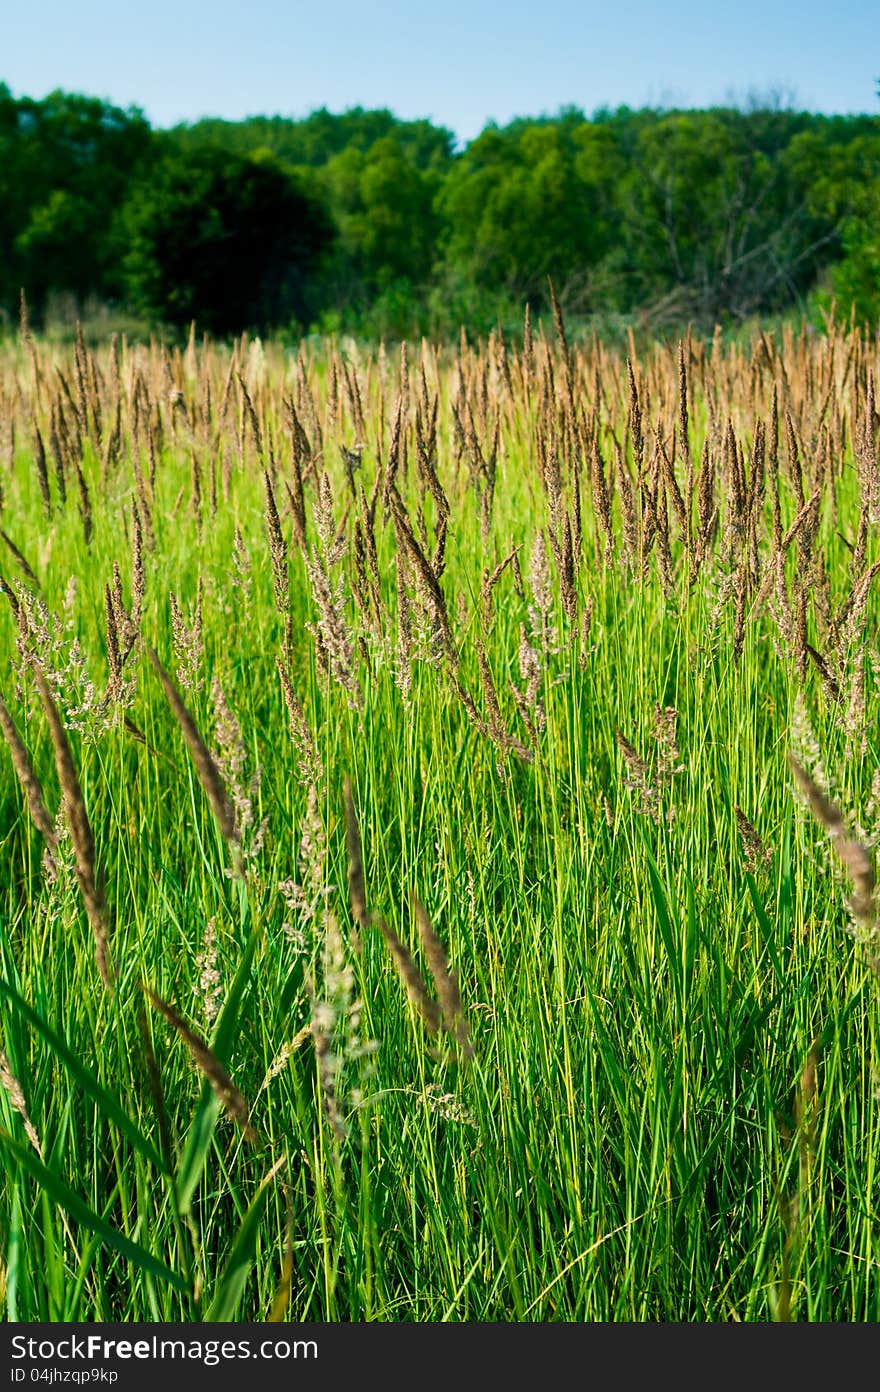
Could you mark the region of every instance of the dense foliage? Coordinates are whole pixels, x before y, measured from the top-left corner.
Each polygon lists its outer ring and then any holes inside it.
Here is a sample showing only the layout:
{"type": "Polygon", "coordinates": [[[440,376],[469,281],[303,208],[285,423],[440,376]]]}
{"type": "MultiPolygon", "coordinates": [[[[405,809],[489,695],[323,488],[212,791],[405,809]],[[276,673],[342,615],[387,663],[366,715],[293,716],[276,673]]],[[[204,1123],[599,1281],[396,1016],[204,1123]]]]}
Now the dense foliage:
{"type": "Polygon", "coordinates": [[[321,204],[299,190],[294,179],[270,159],[247,159],[215,147],[164,159],[131,194],[124,207],[125,247],[121,265],[125,284],[134,306],[152,317],[183,328],[196,318],[210,333],[236,333],[245,325],[266,329],[276,323],[307,318],[309,310],[308,288],[322,251],[332,243],[333,227],[321,204]]]}
{"type": "Polygon", "coordinates": [[[525,298],[538,313],[545,307],[547,277],[552,276],[568,313],[597,322],[640,322],[655,330],[743,321],[760,314],[808,311],[818,324],[831,302],[864,325],[880,319],[880,275],[876,231],[880,201],[880,119],[869,116],[829,117],[778,109],[686,111],[603,109],[589,119],[577,109],[488,129],[459,151],[450,132],[423,121],[400,121],[387,111],[316,112],[304,120],[258,117],[235,123],[210,119],[164,132],[152,131],[140,111],[57,92],[41,101],[15,97],[0,85],[0,308],[14,320],[21,288],[38,317],[61,294],[113,304],[169,326],[198,322],[219,332],[311,326],[390,336],[513,323],[525,298]]]}

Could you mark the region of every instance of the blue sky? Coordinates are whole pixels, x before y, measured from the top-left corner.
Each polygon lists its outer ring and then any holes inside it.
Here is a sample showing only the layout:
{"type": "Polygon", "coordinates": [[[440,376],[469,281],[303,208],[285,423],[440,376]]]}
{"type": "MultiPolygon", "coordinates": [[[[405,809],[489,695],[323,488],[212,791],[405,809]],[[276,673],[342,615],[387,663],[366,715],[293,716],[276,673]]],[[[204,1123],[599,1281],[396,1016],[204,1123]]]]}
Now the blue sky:
{"type": "Polygon", "coordinates": [[[744,0],[721,7],[716,0],[603,0],[532,0],[490,4],[483,0],[361,0],[249,0],[152,0],[141,6],[122,0],[34,0],[28,5],[5,0],[0,7],[0,78],[18,95],[43,96],[56,86],[106,97],[123,106],[138,105],[157,126],[214,114],[234,119],[250,114],[303,115],[317,107],[387,106],[405,118],[428,117],[467,141],[493,119],[503,124],[515,115],[535,115],[572,103],[590,112],[603,104],[702,106],[777,93],[784,104],[817,111],[880,113],[876,92],[880,69],[880,9],[876,0],[799,0],[744,0]]]}

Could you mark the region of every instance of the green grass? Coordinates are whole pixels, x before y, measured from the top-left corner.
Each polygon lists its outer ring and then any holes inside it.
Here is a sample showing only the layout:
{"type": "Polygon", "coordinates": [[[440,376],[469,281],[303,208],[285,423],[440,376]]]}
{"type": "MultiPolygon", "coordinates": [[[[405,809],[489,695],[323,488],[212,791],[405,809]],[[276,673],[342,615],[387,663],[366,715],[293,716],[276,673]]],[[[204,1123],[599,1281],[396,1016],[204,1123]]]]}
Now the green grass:
{"type": "MultiPolygon", "coordinates": [[[[354,600],[353,527],[366,502],[349,496],[338,449],[358,436],[342,390],[332,411],[333,344],[307,364],[345,556],[338,563],[363,706],[317,663],[314,601],[302,550],[290,545],[291,678],[324,772],[302,775],[276,668],[286,629],[273,597],[261,468],[235,380],[225,421],[219,415],[229,358],[215,347],[166,361],[186,400],[193,433],[171,409],[160,351],[122,353],[122,448],[104,476],[103,451],[117,396],[109,353],[98,354],[103,441],[91,424],[81,452],[95,523],[86,546],[74,476],[45,518],[30,445],[32,411],[47,441],[51,398],[76,420],[51,368],[59,363],[77,400],[72,359],[38,344],[39,392],[23,346],[3,359],[0,389],[17,426],[0,525],[31,565],[50,611],[70,625],[57,656],[37,642],[66,712],[111,919],[116,991],[103,989],[66,841],[56,883],[41,874],[42,846],[6,753],[0,759],[0,1041],[43,1151],[37,1155],[9,1091],[0,1090],[0,1276],[9,1320],[267,1319],[289,1254],[289,1319],[302,1320],[873,1320],[878,1318],[878,995],[865,950],[849,931],[843,884],[823,831],[798,804],[787,763],[797,702],[808,714],[834,794],[867,839],[880,829],[870,790],[877,763],[878,686],[866,663],[864,743],[845,718],[861,642],[876,651],[876,601],[835,668],[844,694],[832,702],[813,663],[802,669],[754,585],[738,661],[729,580],[742,553],[724,539],[730,506],[722,434],[731,413],[749,470],[755,421],[785,381],[801,441],[807,497],[819,475],[825,371],[852,431],[824,489],[813,559],[822,558],[834,607],[851,591],[850,554],[862,513],[852,424],[864,410],[868,347],[844,374],[850,340],[786,343],[750,390],[750,355],[734,348],[718,362],[693,349],[690,449],[698,461],[705,434],[718,467],[718,530],[696,581],[673,516],[670,584],[653,553],[633,573],[620,553],[620,491],[612,502],[617,546],[607,559],[581,452],[583,539],[574,621],[564,610],[551,546],[551,629],[538,689],[546,723],[530,735],[513,698],[535,538],[555,506],[541,482],[535,442],[557,435],[565,507],[572,518],[574,451],[566,444],[563,360],[554,353],[556,416],[539,384],[509,395],[485,348],[441,355],[438,471],[452,507],[443,588],[460,662],[455,675],[491,726],[475,640],[482,634],[505,725],[534,755],[528,763],[475,726],[452,684],[451,664],[421,643],[406,696],[397,677],[397,542],[379,490],[376,529],[383,606],[376,638],[354,600]],[[126,664],[131,702],[98,709],[108,676],[104,592],[118,560],[129,605],[135,457],[143,468],[157,542],[147,553],[141,638],[175,672],[168,591],[190,615],[203,585],[199,689],[182,693],[209,747],[216,748],[212,681],[216,675],[243,732],[242,790],[259,767],[252,817],[266,836],[239,879],[162,688],[139,643],[126,664]],[[422,963],[411,899],[417,893],[457,969],[475,1055],[469,1061],[448,1035],[429,1036],[408,999],[375,922],[356,935],[348,907],[343,779],[349,777],[361,828],[367,898],[422,963]],[[147,984],[205,1036],[251,1107],[254,1141],[230,1118],[141,984],[147,984]],[[479,488],[452,418],[456,371],[465,379],[485,461],[497,412],[501,439],[491,529],[481,532],[479,488]],[[328,997],[338,1011],[330,1039],[344,1140],[332,1128],[307,1025],[328,997]],[[146,431],[133,435],[135,371],[163,424],[151,489],[146,431]],[[205,1017],[202,950],[209,920],[215,924],[221,1011],[213,1026],[205,1017]],[[484,575],[519,544],[523,582],[507,567],[487,623],[479,599],[484,575]],[[75,634],[96,693],[80,732],[68,716],[88,696],[66,654],[75,634]],[[750,819],[769,855],[748,870],[735,807],[750,819]],[[250,597],[232,584],[236,525],[251,556],[250,597]],[[677,711],[677,757],[655,739],[655,706],[677,711]],[[313,874],[309,917],[299,922],[282,886],[313,874]],[[310,778],[326,852],[308,850],[310,778]],[[624,759],[618,731],[645,762],[645,792],[624,759]],[[200,465],[201,521],[191,500],[191,453],[200,465]],[[343,959],[333,959],[326,914],[341,925],[343,959]],[[211,458],[218,463],[216,515],[209,506],[211,458]],[[210,380],[213,421],[199,414],[210,380]]],[[[313,449],[318,438],[291,361],[270,346],[238,359],[274,458],[285,543],[292,533],[283,482],[293,480],[281,395],[292,392],[313,449]]],[[[0,610],[1,692],[29,749],[52,812],[61,805],[51,746],[9,605],[0,610]]],[[[367,500],[391,440],[399,364],[356,366],[367,428],[361,477],[367,500]]],[[[627,432],[626,370],[615,357],[575,355],[576,404],[590,417],[597,361],[604,382],[598,434],[606,465],[627,432]]],[[[675,359],[660,349],[639,370],[645,417],[670,435],[677,411],[675,359]]],[[[803,585],[810,645],[831,653],[821,577],[799,568],[793,544],[785,563],[792,603],[803,585]]],[[[408,472],[397,481],[416,528],[417,353],[410,351],[408,472]]],[[[781,430],[780,481],[784,528],[799,511],[781,430]]],[[[756,534],[761,578],[773,558],[770,492],[756,534]]],[[[317,546],[316,489],[306,477],[309,547],[317,546]]],[[[21,597],[28,587],[7,548],[0,569],[21,597]]],[[[433,554],[436,513],[427,496],[425,554],[433,554]]],[[[870,519],[863,568],[879,555],[870,519]]]]}

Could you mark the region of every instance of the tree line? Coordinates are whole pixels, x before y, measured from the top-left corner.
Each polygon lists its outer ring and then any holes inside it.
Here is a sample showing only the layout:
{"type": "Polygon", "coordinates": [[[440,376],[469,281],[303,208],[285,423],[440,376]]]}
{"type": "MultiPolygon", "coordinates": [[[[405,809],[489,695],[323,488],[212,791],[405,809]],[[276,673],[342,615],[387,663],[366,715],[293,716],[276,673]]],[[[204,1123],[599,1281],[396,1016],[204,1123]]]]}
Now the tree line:
{"type": "Polygon", "coordinates": [[[15,96],[0,84],[0,315],[13,324],[23,290],[37,324],[60,296],[117,307],[164,328],[186,328],[193,321],[209,332],[334,330],[377,336],[454,333],[463,321],[476,329],[519,323],[524,303],[542,313],[551,276],[566,314],[592,324],[638,324],[663,333],[689,323],[705,328],[796,310],[819,319],[831,304],[866,325],[880,325],[880,117],[825,116],[773,107],[692,111],[602,109],[588,117],[577,108],[488,128],[461,149],[450,131],[426,121],[402,121],[386,110],[316,111],[303,120],[259,116],[238,122],[205,120],[167,130],[153,129],[140,110],[60,91],[40,100],[15,96]]]}

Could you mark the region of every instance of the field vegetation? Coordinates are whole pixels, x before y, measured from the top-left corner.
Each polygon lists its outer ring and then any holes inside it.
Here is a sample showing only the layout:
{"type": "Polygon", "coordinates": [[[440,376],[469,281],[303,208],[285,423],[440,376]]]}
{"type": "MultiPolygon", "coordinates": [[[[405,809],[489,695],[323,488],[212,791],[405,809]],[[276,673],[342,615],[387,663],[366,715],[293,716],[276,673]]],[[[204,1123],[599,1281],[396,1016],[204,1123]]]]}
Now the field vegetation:
{"type": "Polygon", "coordinates": [[[876,576],[880,570],[875,342],[846,327],[758,334],[746,347],[692,334],[640,353],[570,336],[551,292],[555,326],[438,346],[424,340],[370,350],[333,338],[286,347],[257,339],[47,344],[23,324],[0,358],[0,526],[0,1290],[9,1320],[872,1320],[878,1318],[878,932],[871,853],[880,833],[876,576]]]}

